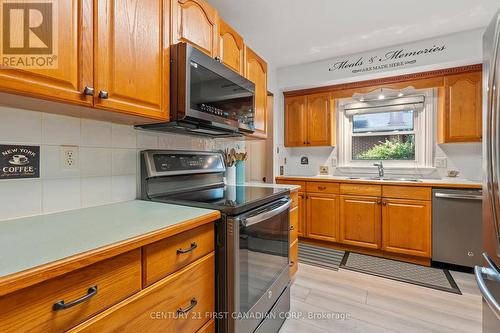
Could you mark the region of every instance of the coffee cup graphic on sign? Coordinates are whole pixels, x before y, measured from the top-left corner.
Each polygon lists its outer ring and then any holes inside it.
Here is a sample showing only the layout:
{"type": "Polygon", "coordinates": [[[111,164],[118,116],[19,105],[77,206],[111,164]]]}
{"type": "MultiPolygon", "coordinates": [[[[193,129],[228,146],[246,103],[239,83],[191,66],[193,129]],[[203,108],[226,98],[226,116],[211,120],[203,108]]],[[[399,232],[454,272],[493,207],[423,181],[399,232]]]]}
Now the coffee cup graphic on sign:
{"type": "Polygon", "coordinates": [[[29,163],[29,162],[28,158],[24,155],[13,155],[11,160],[9,160],[9,163],[13,165],[24,165],[29,163]]]}

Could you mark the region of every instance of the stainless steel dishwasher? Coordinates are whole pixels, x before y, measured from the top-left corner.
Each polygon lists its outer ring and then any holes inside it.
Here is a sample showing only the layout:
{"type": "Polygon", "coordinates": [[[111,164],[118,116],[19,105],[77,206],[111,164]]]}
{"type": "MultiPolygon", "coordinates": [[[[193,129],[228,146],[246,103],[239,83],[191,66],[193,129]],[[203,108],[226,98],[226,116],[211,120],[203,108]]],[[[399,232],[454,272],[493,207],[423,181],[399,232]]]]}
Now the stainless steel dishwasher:
{"type": "Polygon", "coordinates": [[[482,190],[446,189],[433,189],[432,249],[432,261],[469,267],[473,267],[482,263],[481,255],[482,251],[482,235],[481,231],[482,221],[482,190]]]}

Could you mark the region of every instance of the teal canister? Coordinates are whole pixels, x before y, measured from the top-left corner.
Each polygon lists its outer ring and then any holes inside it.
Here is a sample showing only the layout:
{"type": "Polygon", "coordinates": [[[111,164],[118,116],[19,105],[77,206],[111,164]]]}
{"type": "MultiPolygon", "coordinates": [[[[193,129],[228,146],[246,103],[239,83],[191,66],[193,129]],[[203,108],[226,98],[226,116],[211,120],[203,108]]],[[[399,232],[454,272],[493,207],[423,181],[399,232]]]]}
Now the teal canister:
{"type": "Polygon", "coordinates": [[[245,161],[237,161],[236,164],[236,184],[239,185],[244,185],[245,183],[245,161]]]}

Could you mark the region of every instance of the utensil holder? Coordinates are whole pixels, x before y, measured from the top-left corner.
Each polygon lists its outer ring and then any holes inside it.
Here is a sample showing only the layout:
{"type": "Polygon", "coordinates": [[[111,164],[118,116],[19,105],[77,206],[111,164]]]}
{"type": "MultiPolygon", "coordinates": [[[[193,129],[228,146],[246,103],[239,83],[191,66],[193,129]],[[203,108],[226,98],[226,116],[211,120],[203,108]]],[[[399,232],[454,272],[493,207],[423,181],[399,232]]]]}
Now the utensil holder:
{"type": "Polygon", "coordinates": [[[243,161],[237,161],[236,164],[236,184],[239,185],[244,185],[246,176],[245,173],[245,162],[243,161]]]}
{"type": "Polygon", "coordinates": [[[226,184],[232,185],[236,184],[236,166],[226,167],[226,184]]]}

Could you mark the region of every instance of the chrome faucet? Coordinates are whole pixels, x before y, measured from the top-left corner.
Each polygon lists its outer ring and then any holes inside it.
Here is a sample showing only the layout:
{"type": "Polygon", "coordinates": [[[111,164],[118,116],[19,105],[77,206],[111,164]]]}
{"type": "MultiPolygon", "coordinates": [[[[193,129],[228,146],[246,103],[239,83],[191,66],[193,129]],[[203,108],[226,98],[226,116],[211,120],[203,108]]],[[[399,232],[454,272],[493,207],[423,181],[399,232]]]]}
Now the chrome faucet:
{"type": "Polygon", "coordinates": [[[381,163],[374,163],[373,165],[378,167],[378,170],[379,178],[383,178],[385,173],[384,172],[384,167],[382,161],[379,162],[381,163]]]}

